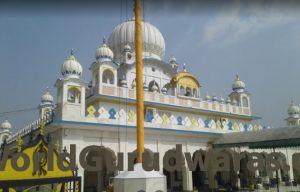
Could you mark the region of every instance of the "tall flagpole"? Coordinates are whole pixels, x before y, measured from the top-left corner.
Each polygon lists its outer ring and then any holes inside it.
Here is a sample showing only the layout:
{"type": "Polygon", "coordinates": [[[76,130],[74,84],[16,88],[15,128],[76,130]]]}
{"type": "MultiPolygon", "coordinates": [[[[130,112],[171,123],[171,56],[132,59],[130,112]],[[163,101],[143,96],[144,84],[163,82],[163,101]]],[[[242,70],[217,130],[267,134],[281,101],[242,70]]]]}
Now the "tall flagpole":
{"type": "Polygon", "coordinates": [[[144,151],[144,108],[143,87],[143,68],[142,47],[142,31],[141,4],[141,0],[134,0],[135,23],[135,37],[136,59],[136,84],[137,82],[136,89],[136,97],[137,105],[136,103],[137,117],[137,161],[138,163],[142,163],[142,155],[144,151]]]}

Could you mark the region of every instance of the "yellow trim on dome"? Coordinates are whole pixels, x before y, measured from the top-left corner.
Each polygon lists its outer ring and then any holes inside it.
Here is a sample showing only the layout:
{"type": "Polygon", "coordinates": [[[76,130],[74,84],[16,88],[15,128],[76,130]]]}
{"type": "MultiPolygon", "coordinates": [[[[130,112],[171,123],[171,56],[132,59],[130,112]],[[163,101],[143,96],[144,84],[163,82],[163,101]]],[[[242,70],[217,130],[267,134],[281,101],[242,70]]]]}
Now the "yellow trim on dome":
{"type": "Polygon", "coordinates": [[[181,86],[186,87],[195,88],[197,89],[201,87],[200,83],[199,82],[196,77],[195,77],[191,74],[188,72],[181,72],[177,74],[176,74],[172,79],[171,81],[173,85],[178,85],[179,87],[181,86]]]}
{"type": "Polygon", "coordinates": [[[70,85],[69,87],[68,85],[68,90],[75,89],[79,91],[80,93],[81,91],[81,90],[79,86],[70,85]]]}

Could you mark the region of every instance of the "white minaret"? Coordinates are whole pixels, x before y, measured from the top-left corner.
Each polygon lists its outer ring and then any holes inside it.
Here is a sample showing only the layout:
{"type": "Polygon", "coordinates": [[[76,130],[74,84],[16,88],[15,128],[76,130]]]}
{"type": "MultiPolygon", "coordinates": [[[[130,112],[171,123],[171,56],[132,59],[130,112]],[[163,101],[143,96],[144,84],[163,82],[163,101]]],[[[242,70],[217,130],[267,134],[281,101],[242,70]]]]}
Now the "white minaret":
{"type": "Polygon", "coordinates": [[[101,44],[99,48],[96,49],[96,52],[95,57],[96,61],[92,63],[90,69],[92,73],[92,86],[93,94],[97,94],[101,92],[101,87],[102,85],[111,86],[117,86],[118,82],[117,81],[117,71],[118,65],[114,62],[113,61],[114,55],[110,48],[107,45],[105,39],[103,39],[103,43],[101,44]]]}
{"type": "Polygon", "coordinates": [[[172,68],[175,73],[178,72],[178,68],[179,66],[177,62],[175,57],[173,56],[171,56],[169,61],[169,65],[170,64],[172,68]]]}
{"type": "Polygon", "coordinates": [[[298,106],[292,101],[291,100],[290,106],[289,106],[287,111],[288,115],[287,119],[286,117],[287,125],[290,126],[295,126],[300,125],[300,110],[299,106],[298,106]]]}
{"type": "Polygon", "coordinates": [[[63,78],[58,79],[55,85],[57,88],[57,104],[56,113],[55,117],[62,120],[71,120],[76,121],[85,116],[85,95],[87,84],[81,79],[82,73],[82,67],[75,57],[72,50],[70,55],[68,59],[64,62],[62,66],[61,71],[63,78]]]}
{"type": "Polygon", "coordinates": [[[43,118],[47,116],[48,115],[52,115],[53,105],[53,97],[50,93],[50,92],[49,88],[47,88],[44,94],[41,98],[41,102],[39,106],[39,114],[40,118],[43,118]]]}
{"type": "Polygon", "coordinates": [[[238,75],[236,75],[236,79],[234,81],[232,85],[232,92],[229,96],[230,100],[231,100],[232,104],[237,105],[241,107],[248,108],[250,109],[250,94],[246,91],[245,90],[245,83],[241,80],[240,79],[238,75]]]}
{"type": "Polygon", "coordinates": [[[12,135],[11,128],[12,127],[9,121],[8,120],[4,120],[1,125],[0,130],[0,145],[12,135]]]}

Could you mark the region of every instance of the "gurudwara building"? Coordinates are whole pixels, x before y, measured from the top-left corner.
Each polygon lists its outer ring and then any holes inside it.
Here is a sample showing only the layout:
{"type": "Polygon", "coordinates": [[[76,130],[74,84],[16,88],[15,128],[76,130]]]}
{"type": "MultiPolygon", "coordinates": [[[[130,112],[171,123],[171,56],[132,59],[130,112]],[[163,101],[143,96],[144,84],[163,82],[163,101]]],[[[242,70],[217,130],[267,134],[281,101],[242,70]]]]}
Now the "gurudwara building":
{"type": "MultiPolygon", "coordinates": [[[[118,151],[124,153],[124,165],[126,170],[128,161],[127,154],[136,150],[136,110],[135,106],[136,92],[136,84],[134,19],[123,22],[115,27],[108,39],[104,41],[96,50],[94,63],[82,65],[73,53],[61,65],[61,78],[57,79],[55,86],[57,90],[56,104],[48,89],[43,96],[39,107],[41,119],[51,116],[51,122],[44,128],[49,140],[59,148],[69,150],[70,144],[76,144],[76,150],[80,151],[87,146],[94,145],[101,146],[104,153],[112,153],[116,160],[118,151]],[[92,77],[91,82],[85,82],[82,77],[83,71],[89,69],[92,77]]],[[[267,127],[261,126],[254,121],[260,118],[254,115],[251,108],[251,96],[246,89],[246,85],[239,76],[233,78],[232,89],[228,91],[228,98],[205,95],[201,92],[201,81],[193,75],[190,69],[184,64],[180,65],[172,55],[168,61],[164,60],[165,50],[165,43],[163,35],[156,27],[147,22],[142,22],[143,43],[145,124],[145,152],[160,152],[160,165],[163,164],[163,156],[167,151],[174,150],[176,144],[182,144],[183,152],[193,153],[201,149],[205,150],[213,146],[219,146],[227,144],[242,143],[248,139],[255,141],[260,136],[273,131],[267,127]]],[[[171,191],[192,191],[206,185],[207,175],[196,171],[189,171],[184,161],[182,172],[168,172],[160,166],[160,172],[166,175],[168,188],[171,191]]],[[[82,178],[82,190],[87,191],[102,191],[106,190],[112,179],[119,172],[111,172],[104,170],[100,172],[86,172],[79,164],[79,159],[77,159],[78,173],[82,178]]],[[[13,134],[10,132],[11,124],[6,120],[1,124],[0,141],[8,144],[14,142],[20,135],[24,137],[35,130],[38,121],[33,123],[13,134]]],[[[299,107],[292,103],[288,110],[288,127],[296,128],[300,122],[300,112],[299,107]]],[[[240,146],[228,145],[232,148],[250,150],[247,145],[240,146]]],[[[292,168],[289,174],[290,180],[297,180],[292,168]]],[[[225,176],[218,185],[233,181],[225,176]]],[[[297,149],[287,149],[290,157],[297,149]]],[[[286,149],[279,150],[286,154],[286,149]]],[[[288,162],[293,162],[291,156],[288,162]]],[[[244,185],[240,180],[240,185],[244,185]]]]}

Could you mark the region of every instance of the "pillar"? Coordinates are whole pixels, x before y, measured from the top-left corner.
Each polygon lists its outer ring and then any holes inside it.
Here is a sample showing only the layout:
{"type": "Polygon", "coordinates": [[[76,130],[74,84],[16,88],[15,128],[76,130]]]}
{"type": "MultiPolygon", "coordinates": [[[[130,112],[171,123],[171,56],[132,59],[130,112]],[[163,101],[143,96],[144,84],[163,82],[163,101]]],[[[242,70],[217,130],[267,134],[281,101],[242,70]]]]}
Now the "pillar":
{"type": "Polygon", "coordinates": [[[190,170],[185,166],[182,167],[183,185],[183,191],[185,192],[189,192],[193,191],[193,186],[192,175],[192,171],[188,171],[190,170]]]}

